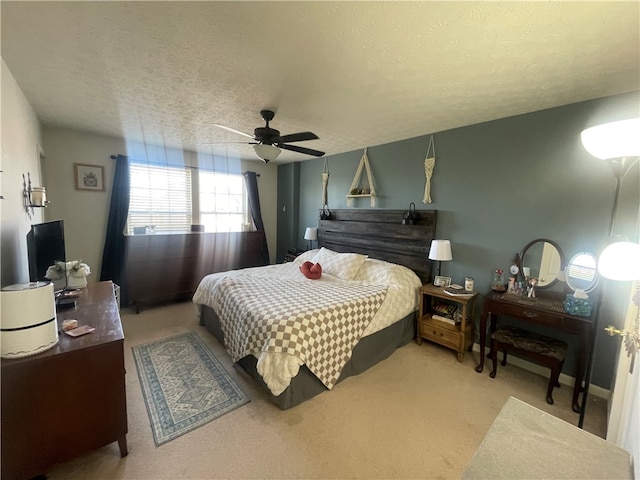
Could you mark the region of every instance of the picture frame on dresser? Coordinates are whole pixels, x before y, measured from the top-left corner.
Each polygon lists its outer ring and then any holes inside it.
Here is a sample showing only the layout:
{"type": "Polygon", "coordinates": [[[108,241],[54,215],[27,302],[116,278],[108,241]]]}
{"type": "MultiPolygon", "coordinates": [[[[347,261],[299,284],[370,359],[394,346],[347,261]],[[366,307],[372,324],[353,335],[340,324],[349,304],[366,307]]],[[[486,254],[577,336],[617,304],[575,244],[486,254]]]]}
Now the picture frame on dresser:
{"type": "Polygon", "coordinates": [[[452,281],[451,277],[439,276],[435,276],[433,283],[434,286],[443,287],[447,287],[451,285],[451,281],[452,281]]]}

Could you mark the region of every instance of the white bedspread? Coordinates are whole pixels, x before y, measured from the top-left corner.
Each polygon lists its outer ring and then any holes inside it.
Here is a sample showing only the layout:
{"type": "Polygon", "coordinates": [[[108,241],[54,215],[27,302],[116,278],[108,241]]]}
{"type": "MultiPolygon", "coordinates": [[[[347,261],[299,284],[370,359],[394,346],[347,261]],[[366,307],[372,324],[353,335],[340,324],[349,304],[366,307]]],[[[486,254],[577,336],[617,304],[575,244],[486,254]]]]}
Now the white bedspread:
{"type": "MultiPolygon", "coordinates": [[[[194,295],[193,301],[199,314],[201,304],[215,309],[214,294],[216,282],[227,276],[248,275],[296,282],[343,283],[352,283],[368,285],[382,285],[388,288],[385,299],[377,313],[363,332],[363,337],[374,333],[403,318],[418,308],[418,292],[421,282],[414,272],[405,267],[377,260],[367,259],[360,268],[354,280],[348,281],[323,273],[319,280],[308,280],[299,272],[299,267],[303,262],[312,258],[315,251],[310,251],[300,256],[294,262],[218,273],[206,276],[201,282],[194,295]]],[[[257,370],[273,394],[277,396],[285,390],[303,363],[298,357],[280,352],[258,352],[257,370]]]]}

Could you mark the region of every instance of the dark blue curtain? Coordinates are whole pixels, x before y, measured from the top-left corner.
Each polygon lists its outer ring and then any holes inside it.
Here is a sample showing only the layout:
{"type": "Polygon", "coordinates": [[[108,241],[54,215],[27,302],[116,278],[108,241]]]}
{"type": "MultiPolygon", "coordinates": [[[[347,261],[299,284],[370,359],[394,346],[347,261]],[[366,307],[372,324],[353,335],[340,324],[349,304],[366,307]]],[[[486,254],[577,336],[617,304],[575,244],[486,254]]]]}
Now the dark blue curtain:
{"type": "Polygon", "coordinates": [[[125,270],[125,239],[124,235],[128,214],[130,198],[130,174],[128,157],[123,155],[116,155],[116,165],[112,190],[105,242],[103,253],[100,280],[110,280],[121,286],[121,305],[128,305],[125,270]]]}
{"type": "Polygon", "coordinates": [[[257,173],[250,171],[248,171],[243,173],[248,195],[249,204],[253,221],[257,231],[263,231],[263,240],[264,244],[263,253],[263,264],[267,266],[270,262],[268,249],[262,216],[258,192],[257,177],[257,173]]]}

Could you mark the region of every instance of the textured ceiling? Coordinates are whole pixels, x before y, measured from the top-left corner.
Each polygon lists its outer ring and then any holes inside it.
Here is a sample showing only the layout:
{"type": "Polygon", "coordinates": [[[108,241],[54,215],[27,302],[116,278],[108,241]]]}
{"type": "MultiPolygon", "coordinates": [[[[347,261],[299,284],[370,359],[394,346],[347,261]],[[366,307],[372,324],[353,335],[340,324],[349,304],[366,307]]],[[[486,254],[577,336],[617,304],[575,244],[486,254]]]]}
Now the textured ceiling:
{"type": "MultiPolygon", "coordinates": [[[[277,111],[271,126],[285,134],[311,130],[321,139],[296,144],[335,154],[536,110],[640,89],[640,2],[242,2],[0,2],[2,56],[42,123],[118,136],[132,140],[199,151],[254,158],[251,147],[243,144],[206,145],[213,142],[249,140],[211,125],[216,122],[249,133],[263,124],[259,111],[267,107],[277,111]]],[[[284,150],[278,162],[314,158],[284,150]]]]}

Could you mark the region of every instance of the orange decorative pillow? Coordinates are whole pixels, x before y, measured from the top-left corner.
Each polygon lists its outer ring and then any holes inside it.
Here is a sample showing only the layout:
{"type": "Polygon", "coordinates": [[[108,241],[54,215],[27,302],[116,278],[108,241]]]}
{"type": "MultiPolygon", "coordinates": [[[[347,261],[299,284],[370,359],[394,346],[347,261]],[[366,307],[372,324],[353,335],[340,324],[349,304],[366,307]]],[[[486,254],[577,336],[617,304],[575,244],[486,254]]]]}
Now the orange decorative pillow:
{"type": "Polygon", "coordinates": [[[322,274],[322,268],[320,263],[313,264],[312,262],[306,261],[300,266],[300,270],[302,274],[306,277],[310,279],[319,279],[322,274]]]}

